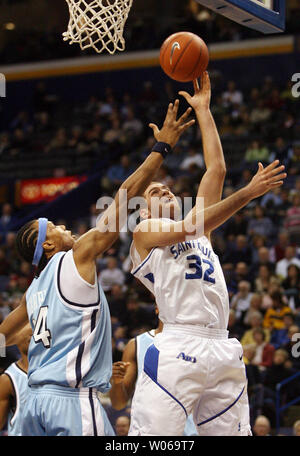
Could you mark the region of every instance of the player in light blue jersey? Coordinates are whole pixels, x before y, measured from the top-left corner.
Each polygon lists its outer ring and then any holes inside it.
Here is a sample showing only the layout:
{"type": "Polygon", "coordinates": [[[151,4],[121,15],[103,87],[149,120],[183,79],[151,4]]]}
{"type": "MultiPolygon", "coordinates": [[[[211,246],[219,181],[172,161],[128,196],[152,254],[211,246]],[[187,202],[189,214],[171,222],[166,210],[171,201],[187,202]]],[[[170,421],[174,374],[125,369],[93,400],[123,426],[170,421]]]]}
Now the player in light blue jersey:
{"type": "Polygon", "coordinates": [[[32,328],[33,334],[28,353],[29,364],[28,375],[29,393],[24,412],[22,434],[39,436],[76,435],[112,435],[113,431],[104,410],[99,401],[97,393],[109,391],[112,366],[111,326],[108,305],[103,291],[97,282],[96,267],[96,259],[108,249],[118,238],[120,229],[125,223],[120,214],[128,214],[128,200],[144,191],[161,165],[165,156],[177,142],[181,135],[195,120],[188,121],[189,109],[177,120],[179,102],[177,99],[174,104],[170,103],[164,124],[160,131],[155,124],[150,124],[157,142],[144,162],[121,186],[113,202],[103,214],[95,227],[76,240],[70,231],[66,230],[65,226],[58,226],[44,218],[31,221],[21,228],[17,235],[17,248],[22,258],[36,266],[36,275],[18,308],[8,316],[0,326],[0,332],[5,336],[7,345],[14,344],[15,333],[29,321],[32,328]],[[127,193],[124,199],[125,189],[127,193]]]}
{"type": "MultiPolygon", "coordinates": [[[[160,320],[157,328],[143,333],[130,340],[124,349],[121,362],[113,363],[112,387],[109,393],[112,405],[116,410],[120,410],[127,406],[128,400],[132,398],[137,381],[143,370],[144,364],[144,360],[147,349],[152,345],[156,335],[162,332],[163,324],[160,320]]],[[[189,415],[186,421],[185,427],[183,435],[188,436],[197,436],[198,434],[194,424],[192,415],[189,415]]]]}
{"type": "Polygon", "coordinates": [[[31,328],[28,323],[23,330],[19,332],[17,344],[22,357],[16,362],[11,364],[0,378],[0,428],[1,430],[7,421],[8,436],[22,436],[22,431],[23,413],[28,394],[28,376],[27,378],[28,362],[27,354],[32,332],[31,328]]]}

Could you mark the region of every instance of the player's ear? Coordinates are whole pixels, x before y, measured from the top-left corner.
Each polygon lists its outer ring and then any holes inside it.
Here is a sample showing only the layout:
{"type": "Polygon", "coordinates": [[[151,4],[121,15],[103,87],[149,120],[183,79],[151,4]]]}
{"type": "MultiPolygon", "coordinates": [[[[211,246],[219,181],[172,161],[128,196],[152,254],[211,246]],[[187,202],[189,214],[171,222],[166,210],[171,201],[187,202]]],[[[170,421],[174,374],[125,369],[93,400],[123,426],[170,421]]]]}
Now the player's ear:
{"type": "Polygon", "coordinates": [[[47,239],[43,244],[43,248],[45,252],[46,256],[53,254],[53,253],[55,250],[55,243],[51,240],[47,239]]]}

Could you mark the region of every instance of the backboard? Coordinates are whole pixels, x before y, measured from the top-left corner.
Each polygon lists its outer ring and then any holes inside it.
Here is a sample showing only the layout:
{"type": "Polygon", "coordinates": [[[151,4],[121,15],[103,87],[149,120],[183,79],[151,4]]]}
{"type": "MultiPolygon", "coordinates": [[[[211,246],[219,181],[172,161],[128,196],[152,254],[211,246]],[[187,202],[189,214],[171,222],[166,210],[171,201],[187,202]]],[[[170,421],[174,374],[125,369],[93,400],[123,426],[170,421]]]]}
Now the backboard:
{"type": "Polygon", "coordinates": [[[242,25],[259,31],[266,34],[283,32],[285,28],[285,0],[196,0],[197,2],[210,9],[242,25]]]}

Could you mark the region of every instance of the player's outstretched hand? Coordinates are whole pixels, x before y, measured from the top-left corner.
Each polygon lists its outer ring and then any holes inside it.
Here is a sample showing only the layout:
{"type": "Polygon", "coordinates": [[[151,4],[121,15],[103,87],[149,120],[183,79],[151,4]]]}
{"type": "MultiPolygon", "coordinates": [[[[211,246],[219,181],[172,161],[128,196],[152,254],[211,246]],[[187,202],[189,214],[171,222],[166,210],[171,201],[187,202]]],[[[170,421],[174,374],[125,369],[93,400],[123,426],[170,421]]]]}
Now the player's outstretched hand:
{"type": "Polygon", "coordinates": [[[179,104],[179,100],[177,98],[174,103],[170,103],[168,109],[164,123],[162,128],[160,130],[156,124],[150,123],[149,126],[153,131],[155,139],[160,142],[164,142],[168,144],[173,148],[175,146],[183,132],[195,123],[194,119],[187,121],[192,109],[188,108],[182,116],[177,120],[177,116],[179,104]]]}
{"type": "Polygon", "coordinates": [[[198,110],[209,109],[210,105],[211,93],[211,87],[209,75],[207,71],[205,71],[202,76],[200,82],[200,87],[199,82],[196,78],[193,82],[194,90],[194,95],[192,96],[188,93],[184,91],[179,91],[179,95],[183,96],[190,105],[196,111],[198,110]]]}
{"type": "Polygon", "coordinates": [[[127,369],[130,364],[129,362],[114,362],[112,368],[112,373],[111,382],[115,384],[118,384],[123,382],[127,369]]]}
{"type": "Polygon", "coordinates": [[[288,175],[284,172],[285,166],[283,165],[279,165],[279,160],[275,160],[270,164],[265,169],[260,161],[258,167],[258,171],[247,186],[251,199],[261,196],[269,191],[281,186],[288,175]]]}

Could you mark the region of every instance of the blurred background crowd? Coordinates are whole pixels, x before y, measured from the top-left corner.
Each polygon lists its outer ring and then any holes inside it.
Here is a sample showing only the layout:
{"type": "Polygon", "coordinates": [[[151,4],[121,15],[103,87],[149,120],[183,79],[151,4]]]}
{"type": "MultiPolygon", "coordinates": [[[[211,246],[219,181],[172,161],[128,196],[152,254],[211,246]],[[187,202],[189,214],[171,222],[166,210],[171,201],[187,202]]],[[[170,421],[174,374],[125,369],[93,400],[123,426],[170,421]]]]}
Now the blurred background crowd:
{"type": "MultiPolygon", "coordinates": [[[[300,117],[295,98],[291,94],[290,84],[280,87],[268,76],[260,85],[243,92],[232,80],[222,89],[217,73],[212,72],[213,94],[211,109],[215,118],[223,145],[227,169],[223,197],[227,196],[248,183],[256,170],[258,160],[266,165],[276,157],[285,164],[288,175],[284,186],[252,202],[213,233],[213,246],[221,261],[230,299],[229,336],[238,338],[242,343],[247,372],[252,426],[256,421],[268,420],[269,432],[275,428],[276,384],[300,371],[300,351],[296,344],[300,336],[300,117]]],[[[34,112],[18,112],[0,133],[0,173],[2,177],[14,176],[19,179],[31,177],[65,176],[102,169],[97,198],[103,195],[113,195],[119,186],[146,157],[155,141],[148,126],[149,121],[162,125],[168,101],[176,98],[176,92],[171,82],[166,83],[163,91],[146,81],[137,94],[118,93],[108,86],[102,97],[96,94],[86,102],[68,106],[50,93],[44,83],[37,84],[33,102],[34,112]]],[[[97,262],[99,280],[106,294],[111,312],[113,341],[113,361],[121,360],[123,350],[129,339],[158,325],[153,296],[130,274],[131,264],[129,253],[131,234],[129,230],[120,234],[119,241],[97,262]]],[[[14,244],[16,232],[11,229],[21,209],[10,203],[1,206],[0,225],[0,321],[4,319],[19,303],[33,277],[30,265],[18,259],[14,244]]],[[[181,198],[194,197],[204,169],[200,130],[196,125],[184,135],[157,174],[156,179],[168,185],[181,198]]],[[[99,212],[94,203],[84,216],[71,222],[61,219],[53,221],[66,226],[80,236],[94,226],[99,212]]],[[[281,404],[287,403],[300,395],[300,382],[297,378],[281,388],[281,404]]],[[[118,413],[112,410],[107,397],[104,402],[114,426],[121,413],[121,426],[128,424],[128,410],[118,413]]],[[[8,350],[9,357],[1,360],[2,370],[19,355],[14,347],[8,350]]]]}

